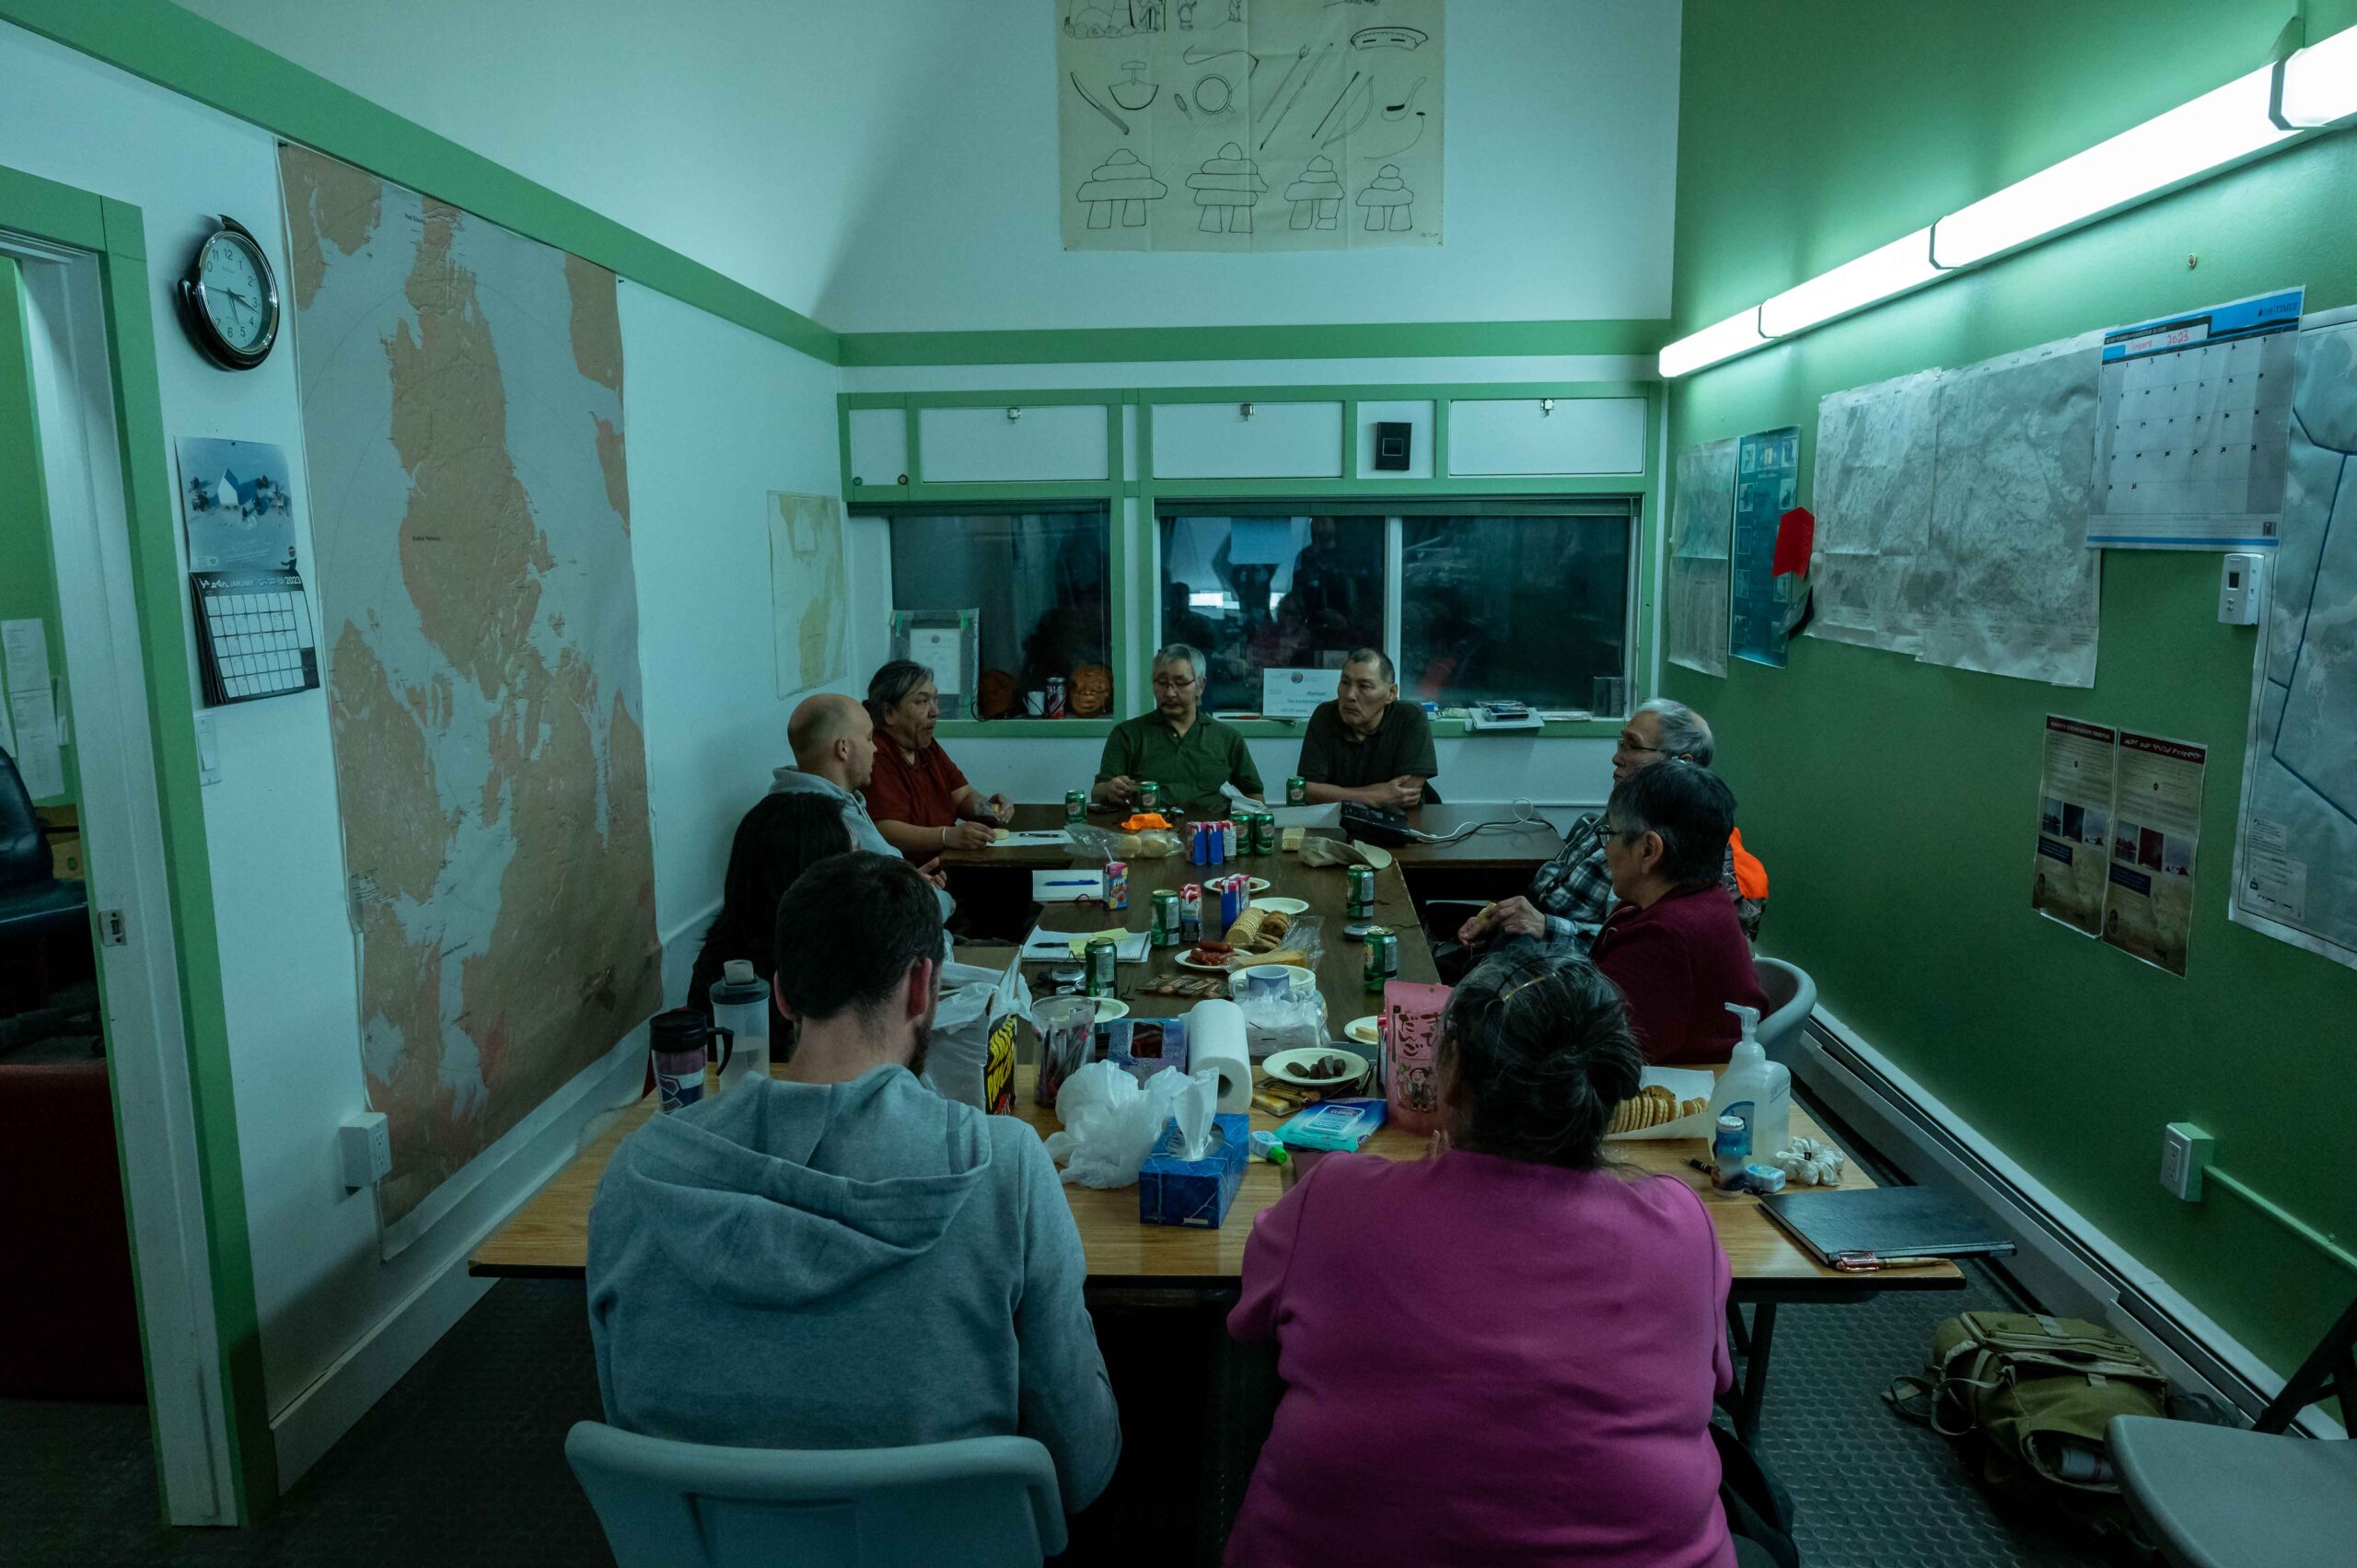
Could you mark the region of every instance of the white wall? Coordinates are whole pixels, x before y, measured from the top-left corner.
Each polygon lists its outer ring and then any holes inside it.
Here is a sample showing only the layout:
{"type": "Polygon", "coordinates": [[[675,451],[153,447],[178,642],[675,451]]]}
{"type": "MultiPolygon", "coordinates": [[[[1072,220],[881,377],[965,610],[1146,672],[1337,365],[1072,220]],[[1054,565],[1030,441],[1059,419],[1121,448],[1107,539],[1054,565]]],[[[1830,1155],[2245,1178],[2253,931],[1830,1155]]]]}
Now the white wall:
{"type": "Polygon", "coordinates": [[[533,6],[432,0],[361,6],[305,0],[183,0],[189,8],[842,331],[1664,317],[1668,309],[1679,15],[1677,0],[1459,0],[1447,10],[1446,234],[1438,249],[1246,255],[1064,253],[1059,223],[1053,6],[1042,0],[773,0],[764,5],[648,6],[627,0],[533,6]]]}
{"type": "MultiPolygon", "coordinates": [[[[573,1153],[582,1123],[616,1098],[636,1095],[641,1047],[626,1040],[483,1157],[482,1185],[409,1249],[383,1261],[373,1196],[343,1191],[335,1128],[366,1105],[326,703],[312,692],[212,712],[222,778],[203,794],[268,1404],[280,1437],[282,1480],[291,1481],[480,1292],[458,1274],[472,1244],[573,1153]]],[[[657,926],[669,935],[666,971],[676,996],[702,913],[715,900],[728,832],[785,748],[769,648],[767,575],[714,563],[766,556],[761,508],[768,488],[834,488],[834,370],[643,289],[624,288],[625,401],[656,853],[657,926]]],[[[236,376],[211,368],[191,349],[170,307],[170,285],[217,213],[243,221],[284,268],[274,138],[16,29],[0,24],[0,162],[136,204],[145,211],[165,436],[206,435],[279,443],[295,458],[302,563],[313,567],[293,340],[259,370],[236,376]]],[[[880,634],[853,652],[858,671],[881,656],[880,634]]],[[[194,702],[194,693],[157,692],[156,702],[194,702]]]]}

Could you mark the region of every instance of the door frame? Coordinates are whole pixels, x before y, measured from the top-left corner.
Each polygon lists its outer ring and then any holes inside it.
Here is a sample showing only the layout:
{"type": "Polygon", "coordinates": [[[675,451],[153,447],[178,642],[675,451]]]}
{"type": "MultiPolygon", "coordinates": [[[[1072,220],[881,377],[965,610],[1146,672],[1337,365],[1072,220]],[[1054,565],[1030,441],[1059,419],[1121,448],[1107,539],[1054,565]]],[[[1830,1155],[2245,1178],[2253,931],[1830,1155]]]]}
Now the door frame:
{"type": "Polygon", "coordinates": [[[0,305],[41,320],[46,335],[20,369],[57,417],[41,463],[51,498],[87,511],[94,537],[76,545],[100,574],[94,594],[60,585],[60,616],[83,788],[94,929],[110,1023],[122,1022],[126,1049],[110,1051],[109,1075],[123,1179],[162,1506],[168,1524],[251,1524],[276,1506],[276,1461],[267,1407],[203,807],[176,506],[162,413],[143,213],[127,203],[0,166],[0,224],[10,252],[41,272],[0,305]]]}

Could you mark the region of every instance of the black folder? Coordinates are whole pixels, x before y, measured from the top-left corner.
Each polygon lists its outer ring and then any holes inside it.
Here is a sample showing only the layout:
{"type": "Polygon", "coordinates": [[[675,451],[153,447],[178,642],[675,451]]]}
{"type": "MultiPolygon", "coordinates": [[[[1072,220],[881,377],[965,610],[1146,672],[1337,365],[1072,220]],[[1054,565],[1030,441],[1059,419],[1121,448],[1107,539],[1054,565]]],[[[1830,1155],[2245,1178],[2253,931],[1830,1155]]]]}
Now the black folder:
{"type": "Polygon", "coordinates": [[[1829,1268],[1871,1269],[1896,1260],[2011,1254],[2015,1245],[1993,1234],[1986,1221],[1956,1202],[1919,1186],[1789,1192],[1763,1197],[1762,1205],[1771,1219],[1829,1268]]]}

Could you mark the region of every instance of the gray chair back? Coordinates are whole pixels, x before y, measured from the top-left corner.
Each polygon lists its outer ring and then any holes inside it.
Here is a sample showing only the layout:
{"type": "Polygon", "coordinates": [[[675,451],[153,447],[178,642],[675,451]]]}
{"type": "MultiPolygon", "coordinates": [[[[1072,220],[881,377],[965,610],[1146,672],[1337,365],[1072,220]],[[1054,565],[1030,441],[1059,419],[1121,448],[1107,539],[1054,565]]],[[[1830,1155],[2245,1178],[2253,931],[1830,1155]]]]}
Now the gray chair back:
{"type": "Polygon", "coordinates": [[[991,1436],[915,1446],[855,1450],[784,1450],[703,1446],[635,1434],[598,1423],[582,1421],[570,1429],[565,1446],[568,1460],[598,1514],[620,1568],[929,1568],[951,1562],[982,1568],[1036,1565],[1066,1545],[1066,1530],[1052,1462],[1044,1446],[1028,1437],[991,1436]]]}
{"type": "Polygon", "coordinates": [[[1762,957],[1755,958],[1755,967],[1771,1009],[1759,1027],[1759,1036],[1767,1058],[1791,1068],[1800,1053],[1800,1037],[1817,1000],[1817,987],[1807,972],[1785,961],[1762,957]]]}

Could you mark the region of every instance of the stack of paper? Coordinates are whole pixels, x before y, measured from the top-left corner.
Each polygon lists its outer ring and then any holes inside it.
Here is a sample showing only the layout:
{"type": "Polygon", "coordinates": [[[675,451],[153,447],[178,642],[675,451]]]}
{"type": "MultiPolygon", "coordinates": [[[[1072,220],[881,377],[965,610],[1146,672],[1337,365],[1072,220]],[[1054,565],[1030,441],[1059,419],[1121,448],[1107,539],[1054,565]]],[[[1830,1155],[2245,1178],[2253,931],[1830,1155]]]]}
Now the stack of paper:
{"type": "Polygon", "coordinates": [[[1143,963],[1150,953],[1150,932],[1132,932],[1117,927],[1099,932],[1077,933],[1034,928],[1022,946],[1020,956],[1024,962],[1067,962],[1082,956],[1089,941],[1107,935],[1117,939],[1117,960],[1125,963],[1143,963]]]}

